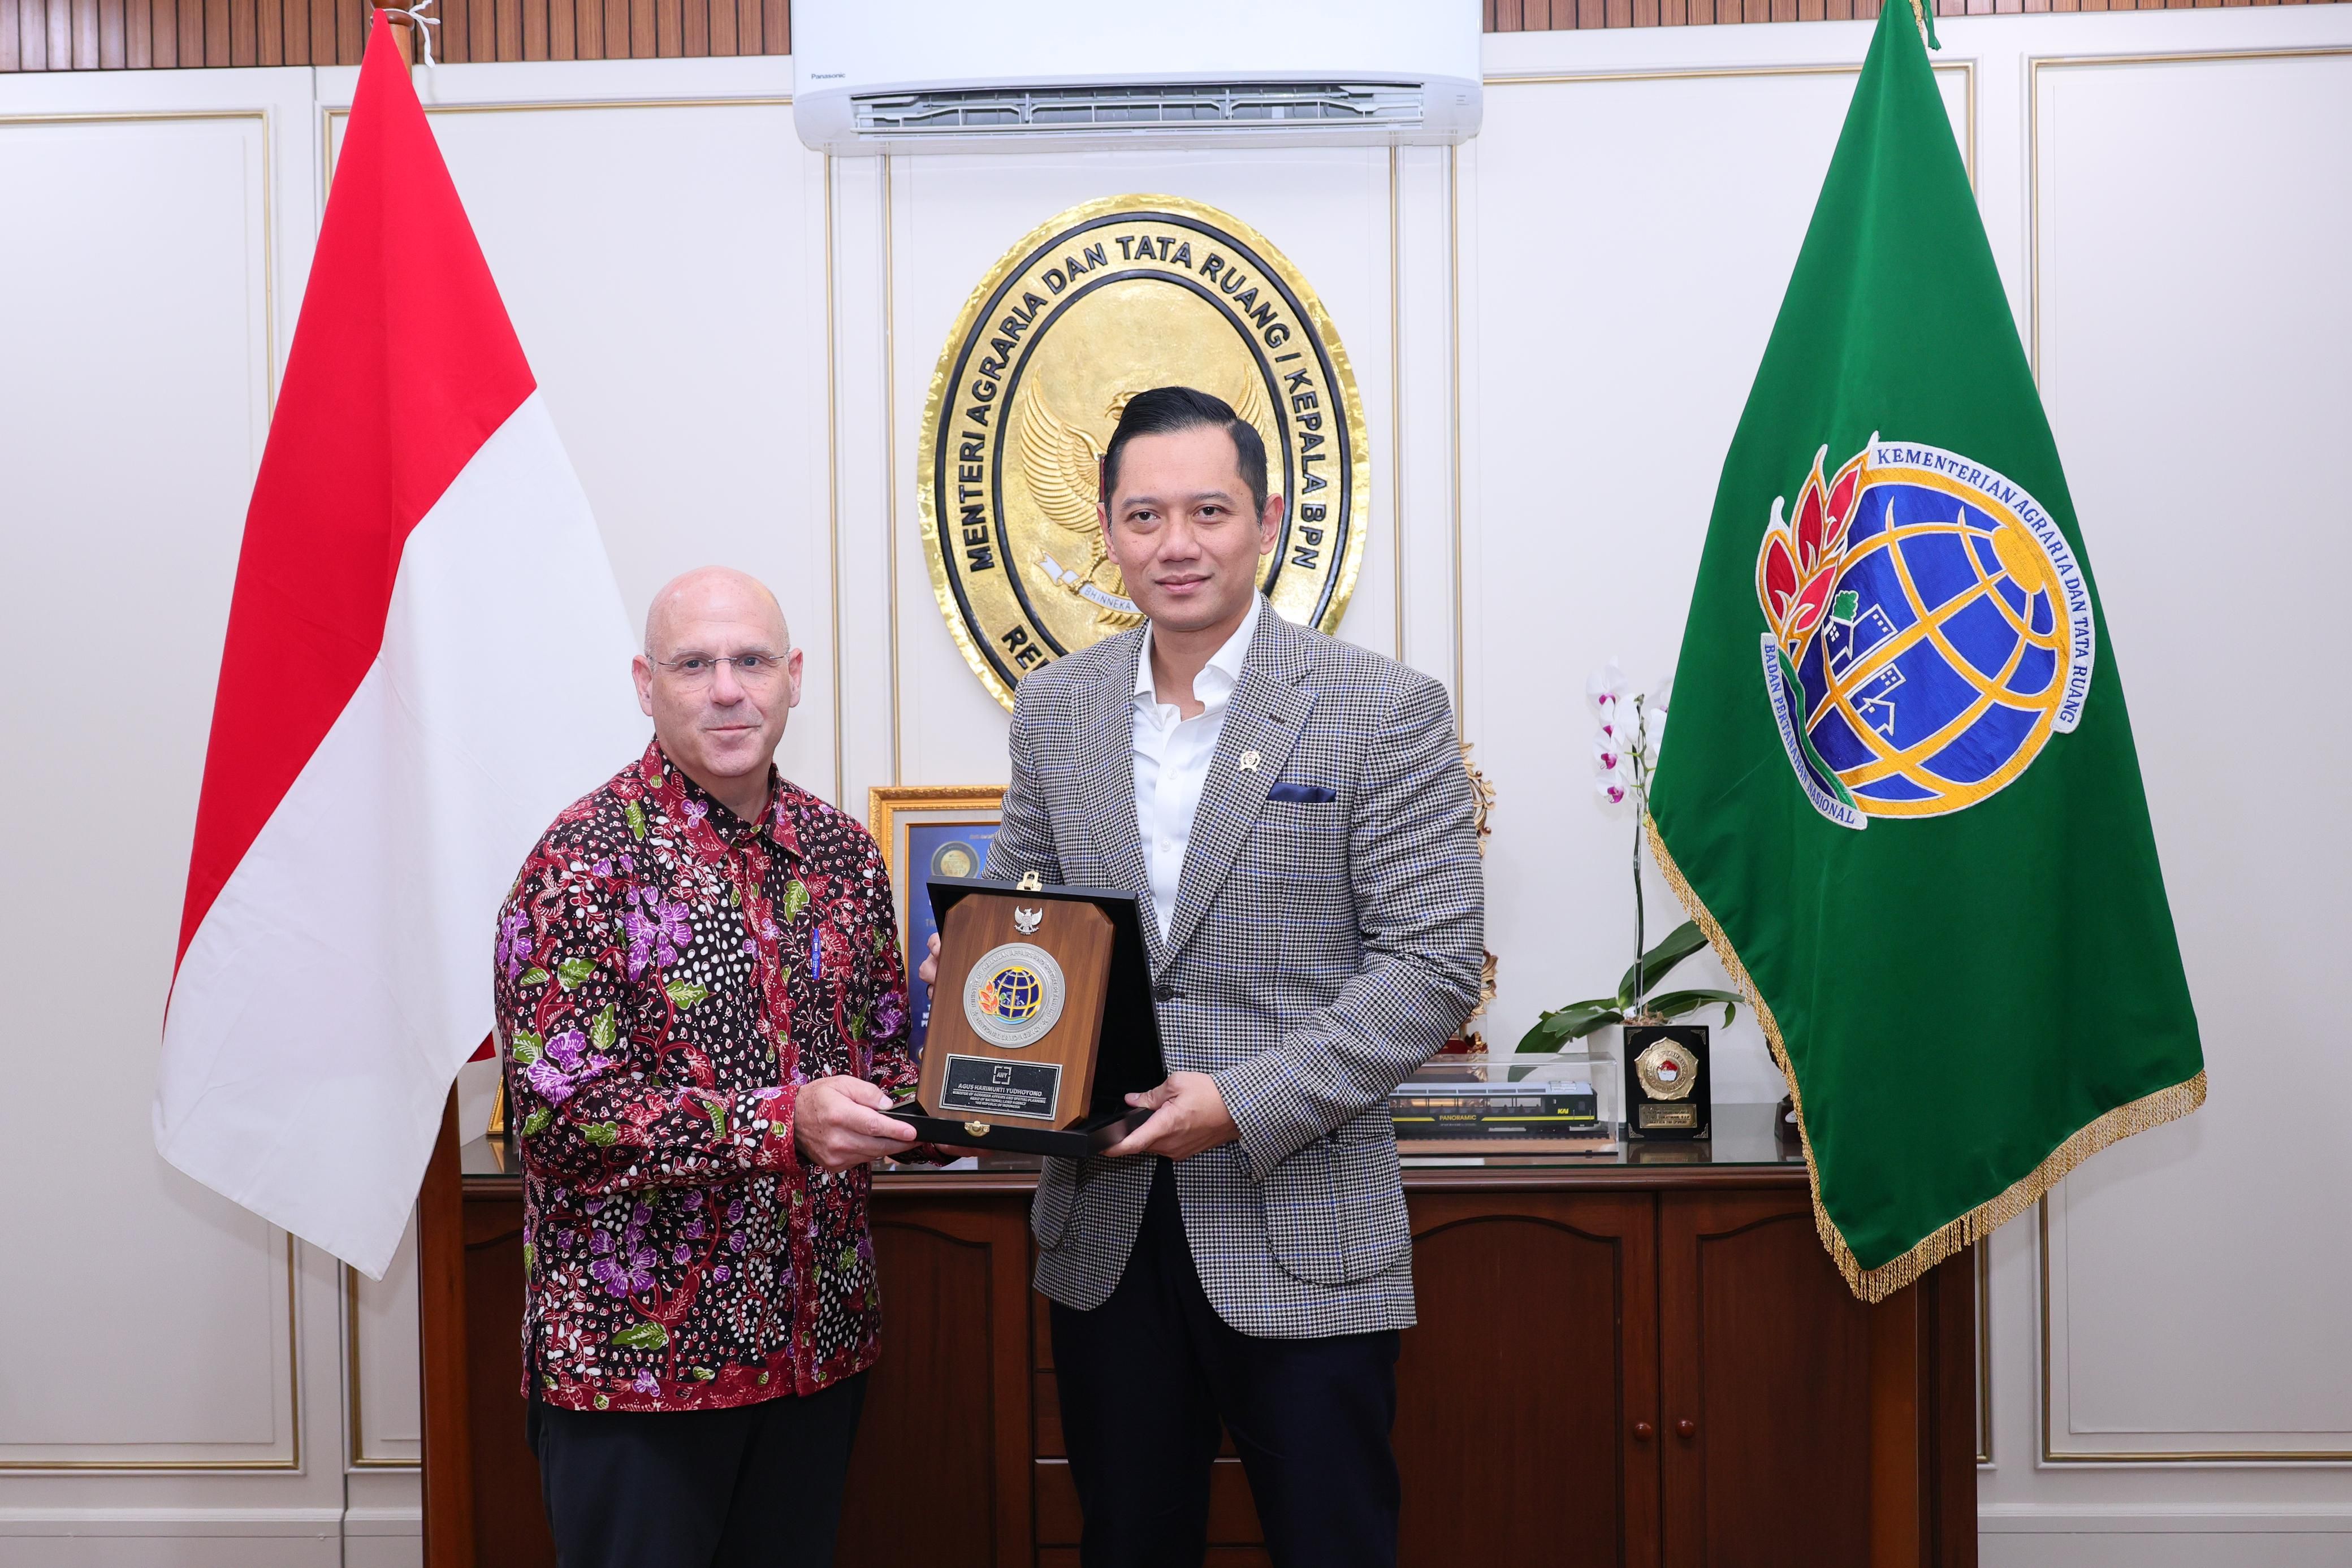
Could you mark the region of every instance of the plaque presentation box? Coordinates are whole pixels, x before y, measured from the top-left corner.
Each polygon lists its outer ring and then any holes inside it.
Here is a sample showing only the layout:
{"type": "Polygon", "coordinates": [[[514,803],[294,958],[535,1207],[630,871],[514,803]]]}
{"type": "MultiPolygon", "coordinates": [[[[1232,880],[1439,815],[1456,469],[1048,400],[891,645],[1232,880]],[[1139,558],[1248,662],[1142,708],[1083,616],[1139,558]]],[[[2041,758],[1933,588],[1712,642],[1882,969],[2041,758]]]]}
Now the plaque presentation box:
{"type": "Polygon", "coordinates": [[[1707,1138],[1711,1133],[1711,1071],[1708,1028],[1702,1025],[1627,1025],[1623,1030],[1629,1133],[1635,1137],[1663,1140],[1707,1138]]]}
{"type": "Polygon", "coordinates": [[[1106,890],[1055,886],[1025,888],[972,879],[933,878],[928,888],[942,942],[915,1101],[890,1114],[913,1125],[921,1139],[961,1146],[1080,1156],[1116,1144],[1149,1115],[1127,1106],[1124,1095],[1154,1088],[1166,1077],[1136,895],[1106,890]]]}

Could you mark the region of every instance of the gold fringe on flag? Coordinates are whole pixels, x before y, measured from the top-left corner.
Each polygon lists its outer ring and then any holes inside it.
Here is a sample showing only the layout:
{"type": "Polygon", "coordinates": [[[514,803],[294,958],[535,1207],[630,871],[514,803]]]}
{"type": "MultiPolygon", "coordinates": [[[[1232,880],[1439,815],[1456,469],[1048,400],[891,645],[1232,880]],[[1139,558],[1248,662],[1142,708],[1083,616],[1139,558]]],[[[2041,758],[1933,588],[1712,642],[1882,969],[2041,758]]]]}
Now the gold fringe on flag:
{"type": "Polygon", "coordinates": [[[1651,852],[1668,885],[1704,936],[1757,1018],[1795,1106],[1818,1235],[1854,1295],[1874,1306],[2028,1209],[2057,1182],[2091,1155],[2122,1139],[2186,1115],[2205,1103],[2208,1078],[2202,1068],[2189,1080],[2108,1111],[2062,1142],[2032,1171],[2000,1193],[1925,1236],[1904,1253],[1875,1268],[1863,1268],[1822,1204],[1819,1173],[1806,1124],[1802,1095],[1778,1022],[1721,926],[1690,884],[1665,845],[1654,819],[1644,813],[1643,827],[1651,852]]]}

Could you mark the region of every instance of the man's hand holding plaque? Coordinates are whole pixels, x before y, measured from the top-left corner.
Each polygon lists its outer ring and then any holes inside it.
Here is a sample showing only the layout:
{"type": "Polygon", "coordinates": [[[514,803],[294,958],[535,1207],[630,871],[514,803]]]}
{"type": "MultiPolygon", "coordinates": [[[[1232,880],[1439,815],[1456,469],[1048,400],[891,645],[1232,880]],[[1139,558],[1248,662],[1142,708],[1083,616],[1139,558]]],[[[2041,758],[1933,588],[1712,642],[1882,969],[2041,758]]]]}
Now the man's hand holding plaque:
{"type": "Polygon", "coordinates": [[[1182,1160],[1205,1150],[1235,1141],[1239,1132],[1213,1075],[1197,1072],[1176,1072],[1150,1091],[1125,1095],[1129,1105],[1151,1112],[1150,1118],[1120,1142],[1102,1152],[1108,1156],[1157,1155],[1171,1160],[1182,1160]]]}
{"type": "Polygon", "coordinates": [[[887,1092],[864,1079],[836,1075],[814,1080],[802,1086],[796,1100],[793,1132],[796,1147],[804,1161],[835,1173],[905,1154],[915,1144],[914,1129],[884,1114],[894,1103],[887,1092]]]}

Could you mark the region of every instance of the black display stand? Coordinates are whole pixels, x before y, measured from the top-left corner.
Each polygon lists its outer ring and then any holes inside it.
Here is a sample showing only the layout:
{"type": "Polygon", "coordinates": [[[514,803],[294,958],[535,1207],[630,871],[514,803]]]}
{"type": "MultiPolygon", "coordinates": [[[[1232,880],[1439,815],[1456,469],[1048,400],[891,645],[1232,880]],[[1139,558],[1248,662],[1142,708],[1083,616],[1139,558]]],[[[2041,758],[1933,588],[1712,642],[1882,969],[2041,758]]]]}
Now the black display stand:
{"type": "MultiPolygon", "coordinates": [[[[1134,894],[1093,888],[1049,885],[1017,889],[1023,898],[1090,903],[1111,919],[1114,936],[1088,1114],[1075,1126],[1059,1130],[992,1122],[976,1134],[965,1120],[925,1114],[911,1100],[887,1114],[914,1127],[923,1141],[971,1148],[1081,1157],[1115,1145],[1151,1113],[1128,1106],[1124,1095],[1155,1089],[1166,1076],[1149,964],[1142,935],[1140,902],[1134,894]]],[[[928,884],[937,929],[945,930],[947,912],[971,892],[1016,892],[1013,883],[965,878],[932,878],[928,884]]]]}
{"type": "Polygon", "coordinates": [[[1712,1070],[1708,1028],[1703,1025],[1625,1024],[1622,1035],[1628,1135],[1636,1139],[1665,1142],[1704,1140],[1711,1136],[1712,1070]],[[1691,1085],[1679,1095],[1653,1097],[1643,1083],[1638,1060],[1652,1044],[1664,1040],[1678,1044],[1694,1058],[1691,1085]]]}

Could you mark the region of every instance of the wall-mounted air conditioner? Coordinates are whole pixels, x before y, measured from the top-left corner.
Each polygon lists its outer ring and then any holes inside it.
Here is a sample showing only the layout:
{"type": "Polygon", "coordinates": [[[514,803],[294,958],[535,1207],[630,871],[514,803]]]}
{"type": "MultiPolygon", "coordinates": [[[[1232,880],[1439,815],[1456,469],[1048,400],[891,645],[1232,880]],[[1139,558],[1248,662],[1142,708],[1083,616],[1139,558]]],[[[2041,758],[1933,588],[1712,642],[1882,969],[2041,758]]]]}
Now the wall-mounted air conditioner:
{"type": "Polygon", "coordinates": [[[839,155],[921,152],[1163,146],[1235,147],[1460,142],[1476,133],[1482,114],[1479,0],[1265,0],[1234,6],[1108,0],[1068,5],[1005,5],[980,0],[795,0],[793,9],[796,129],[809,147],[839,155]]]}

